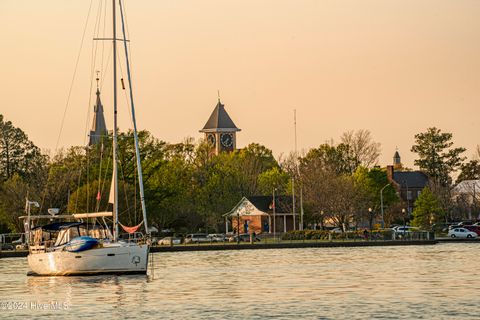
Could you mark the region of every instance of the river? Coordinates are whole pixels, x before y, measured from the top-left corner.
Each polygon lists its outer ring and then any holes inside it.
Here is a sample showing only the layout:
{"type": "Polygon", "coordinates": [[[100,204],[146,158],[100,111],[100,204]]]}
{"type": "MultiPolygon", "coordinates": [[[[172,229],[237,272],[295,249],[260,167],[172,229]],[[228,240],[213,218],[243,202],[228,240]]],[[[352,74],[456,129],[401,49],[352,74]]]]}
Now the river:
{"type": "Polygon", "coordinates": [[[80,318],[131,319],[301,319],[474,319],[480,318],[480,290],[478,284],[480,278],[479,243],[446,243],[424,246],[345,248],[322,248],[154,253],[154,277],[143,276],[27,277],[28,266],[26,258],[0,259],[0,319],[41,318],[76,319],[80,318]]]}

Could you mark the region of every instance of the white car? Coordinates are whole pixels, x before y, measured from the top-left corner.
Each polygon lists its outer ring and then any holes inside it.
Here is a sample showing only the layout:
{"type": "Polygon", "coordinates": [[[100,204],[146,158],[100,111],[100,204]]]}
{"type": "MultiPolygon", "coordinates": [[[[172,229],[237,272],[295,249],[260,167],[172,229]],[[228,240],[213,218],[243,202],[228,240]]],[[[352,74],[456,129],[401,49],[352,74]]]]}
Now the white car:
{"type": "Polygon", "coordinates": [[[226,241],[226,236],[223,234],[209,234],[208,237],[212,242],[222,242],[226,241]]]}
{"type": "Polygon", "coordinates": [[[166,237],[158,241],[158,245],[176,245],[181,244],[181,239],[173,237],[166,237]]]}
{"type": "Polygon", "coordinates": [[[418,231],[418,228],[414,227],[406,226],[397,226],[392,228],[392,230],[396,233],[404,234],[405,233],[409,233],[414,231],[418,231]]]}
{"type": "Polygon", "coordinates": [[[452,238],[475,238],[478,236],[477,233],[467,230],[469,229],[463,228],[458,227],[453,229],[452,229],[448,232],[448,236],[452,238]]]}

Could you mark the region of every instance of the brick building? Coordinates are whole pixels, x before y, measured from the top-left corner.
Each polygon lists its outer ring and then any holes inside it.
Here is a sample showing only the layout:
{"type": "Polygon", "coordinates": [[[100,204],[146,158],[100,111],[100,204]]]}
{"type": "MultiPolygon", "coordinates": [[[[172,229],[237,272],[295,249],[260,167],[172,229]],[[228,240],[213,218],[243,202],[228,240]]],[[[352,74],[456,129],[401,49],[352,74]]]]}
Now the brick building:
{"type": "MultiPolygon", "coordinates": [[[[280,233],[287,232],[294,229],[293,216],[294,218],[292,196],[275,196],[275,203],[272,196],[251,196],[249,197],[243,197],[232,210],[224,215],[227,233],[232,231],[236,232],[238,223],[240,224],[240,233],[250,233],[255,232],[256,234],[265,233],[272,233],[275,227],[276,233],[280,233]]],[[[298,218],[298,213],[295,213],[296,218],[298,218]]]]}
{"type": "Polygon", "coordinates": [[[399,153],[396,150],[394,157],[394,165],[387,165],[387,178],[395,188],[399,197],[407,204],[407,211],[410,215],[413,212],[414,204],[421,192],[428,184],[428,176],[424,173],[420,171],[403,171],[399,153]]]}

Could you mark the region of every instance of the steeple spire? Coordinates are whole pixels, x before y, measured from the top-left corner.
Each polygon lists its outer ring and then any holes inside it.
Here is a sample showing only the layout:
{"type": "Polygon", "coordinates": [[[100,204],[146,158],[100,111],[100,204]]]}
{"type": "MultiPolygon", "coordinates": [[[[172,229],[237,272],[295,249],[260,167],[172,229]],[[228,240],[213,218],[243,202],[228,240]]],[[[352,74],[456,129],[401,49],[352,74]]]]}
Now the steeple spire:
{"type": "Polygon", "coordinates": [[[97,71],[97,76],[96,80],[97,84],[96,97],[96,102],[94,106],[94,114],[92,126],[89,137],[89,145],[93,145],[101,141],[102,137],[106,136],[108,132],[106,126],[106,122],[105,122],[103,106],[101,102],[99,86],[99,71],[97,71]]]}
{"type": "Polygon", "coordinates": [[[397,146],[395,153],[393,157],[393,164],[396,169],[400,168],[402,166],[401,162],[401,158],[399,152],[398,153],[398,148],[397,146]]]}

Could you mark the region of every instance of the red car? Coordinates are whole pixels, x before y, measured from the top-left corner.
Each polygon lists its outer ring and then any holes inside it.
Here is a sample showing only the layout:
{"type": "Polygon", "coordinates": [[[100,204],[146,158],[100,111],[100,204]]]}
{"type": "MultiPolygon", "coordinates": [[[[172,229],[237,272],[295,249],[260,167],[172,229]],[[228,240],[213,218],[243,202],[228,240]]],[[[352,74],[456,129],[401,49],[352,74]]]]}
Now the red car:
{"type": "Polygon", "coordinates": [[[477,233],[479,236],[480,234],[480,226],[470,225],[464,225],[466,226],[461,226],[464,228],[470,231],[477,233]]]}

